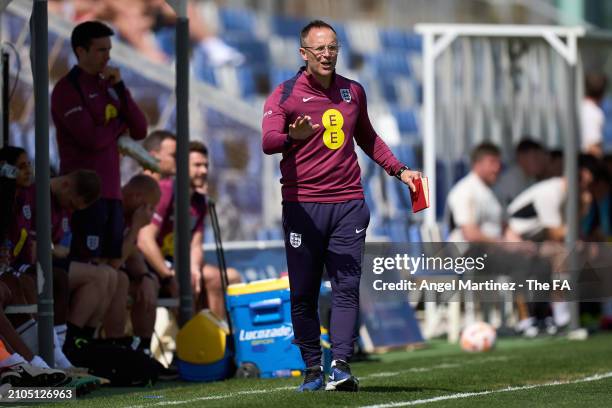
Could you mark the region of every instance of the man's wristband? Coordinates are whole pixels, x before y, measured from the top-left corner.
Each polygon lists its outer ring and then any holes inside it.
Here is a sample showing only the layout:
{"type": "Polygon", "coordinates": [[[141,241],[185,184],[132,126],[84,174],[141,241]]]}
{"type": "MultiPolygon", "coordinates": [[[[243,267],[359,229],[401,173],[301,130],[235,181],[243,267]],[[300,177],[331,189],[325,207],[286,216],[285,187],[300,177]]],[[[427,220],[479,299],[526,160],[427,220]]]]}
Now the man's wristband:
{"type": "Polygon", "coordinates": [[[410,169],[406,166],[402,166],[397,172],[395,175],[395,177],[399,180],[401,180],[401,176],[404,171],[409,170],[410,169]]]}

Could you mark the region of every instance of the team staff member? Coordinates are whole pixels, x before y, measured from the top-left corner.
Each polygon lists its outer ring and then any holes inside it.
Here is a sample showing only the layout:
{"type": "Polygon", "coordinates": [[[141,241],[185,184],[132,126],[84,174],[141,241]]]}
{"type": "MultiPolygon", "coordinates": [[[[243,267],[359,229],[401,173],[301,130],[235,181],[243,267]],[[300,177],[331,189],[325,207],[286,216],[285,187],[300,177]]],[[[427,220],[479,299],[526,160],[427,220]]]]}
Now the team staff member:
{"type": "Polygon", "coordinates": [[[291,307],[295,338],[307,368],[304,382],[298,391],[311,391],[323,388],[325,382],[321,367],[320,328],[317,310],[319,288],[324,265],[331,280],[333,294],[331,324],[333,367],[326,390],[358,390],[358,380],[351,374],[348,361],[351,356],[356,335],[362,254],[365,242],[365,231],[369,222],[369,210],[365,202],[354,144],[354,139],[362,150],[388,173],[414,189],[412,181],[421,175],[399,162],[373,128],[368,117],[365,91],[360,84],[336,74],[335,69],[339,48],[335,30],[324,21],[315,20],[302,29],[300,54],[306,64],[294,77],[280,85],[265,102],[263,121],[263,151],[267,154],[282,153],[283,157],[280,164],[283,201],[283,223],[291,292],[291,307]]]}
{"type": "Polygon", "coordinates": [[[121,199],[119,158],[117,139],[126,132],[134,139],[142,139],[146,136],[147,124],[143,114],[134,101],[121,78],[120,69],[109,66],[112,30],[101,22],[89,21],[80,24],[72,31],[71,44],[78,61],[68,74],[58,81],[51,95],[51,112],[56,127],[60,159],[60,174],[66,174],[79,169],[87,169],[95,171],[101,179],[101,199],[85,210],[75,212],[72,221],[72,233],[71,258],[78,260],[89,261],[93,259],[114,260],[121,258],[123,223],[121,199]]]}

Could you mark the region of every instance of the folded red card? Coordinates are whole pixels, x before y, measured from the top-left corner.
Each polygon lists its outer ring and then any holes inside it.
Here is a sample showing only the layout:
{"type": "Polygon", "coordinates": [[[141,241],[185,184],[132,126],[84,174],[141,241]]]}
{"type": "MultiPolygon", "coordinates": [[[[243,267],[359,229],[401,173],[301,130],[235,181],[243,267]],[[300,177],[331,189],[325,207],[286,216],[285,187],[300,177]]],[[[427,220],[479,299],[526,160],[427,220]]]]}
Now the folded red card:
{"type": "Polygon", "coordinates": [[[410,193],[412,205],[412,209],[413,213],[415,213],[430,207],[429,206],[429,194],[428,177],[423,177],[413,181],[417,191],[414,192],[410,189],[410,193]]]}

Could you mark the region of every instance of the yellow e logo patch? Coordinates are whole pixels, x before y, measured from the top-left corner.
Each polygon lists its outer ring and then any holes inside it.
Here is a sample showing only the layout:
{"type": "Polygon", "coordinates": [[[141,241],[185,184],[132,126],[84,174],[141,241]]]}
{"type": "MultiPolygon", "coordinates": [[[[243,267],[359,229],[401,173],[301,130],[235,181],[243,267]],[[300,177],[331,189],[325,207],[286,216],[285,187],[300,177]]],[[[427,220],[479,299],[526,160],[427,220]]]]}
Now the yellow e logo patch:
{"type": "Polygon", "coordinates": [[[322,116],[322,123],[324,128],[326,129],[323,135],[323,142],[329,149],[334,150],[339,149],[344,143],[345,135],[342,129],[344,123],[344,119],[340,111],[333,109],[327,109],[322,116]]]}
{"type": "Polygon", "coordinates": [[[105,121],[106,125],[111,119],[118,117],[118,112],[115,106],[111,104],[107,104],[105,108],[105,121]]]}

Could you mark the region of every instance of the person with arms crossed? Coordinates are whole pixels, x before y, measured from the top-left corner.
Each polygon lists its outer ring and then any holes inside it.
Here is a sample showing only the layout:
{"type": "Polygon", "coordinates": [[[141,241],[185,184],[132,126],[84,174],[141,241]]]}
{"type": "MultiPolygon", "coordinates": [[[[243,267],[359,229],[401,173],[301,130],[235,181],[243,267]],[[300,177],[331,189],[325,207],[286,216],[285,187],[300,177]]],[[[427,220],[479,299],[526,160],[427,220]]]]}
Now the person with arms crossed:
{"type": "Polygon", "coordinates": [[[335,70],[339,48],[335,30],[327,23],[315,19],[301,30],[299,52],[305,64],[294,77],[278,86],[264,104],[262,149],[267,154],[281,153],[283,157],[280,164],[283,202],[283,221],[291,294],[291,309],[296,343],[299,347],[306,366],[305,379],[297,391],[334,390],[358,391],[358,379],[351,374],[348,362],[353,352],[359,307],[359,287],[362,257],[370,214],[364,199],[354,142],[390,175],[395,176],[414,190],[413,180],[420,177],[420,173],[409,169],[395,158],[387,146],[374,130],[368,117],[365,91],[361,85],[337,74],[335,70]],[[324,266],[331,280],[333,297],[331,321],[332,373],[326,386],[321,366],[320,325],[317,309],[319,289],[324,266]]]}

